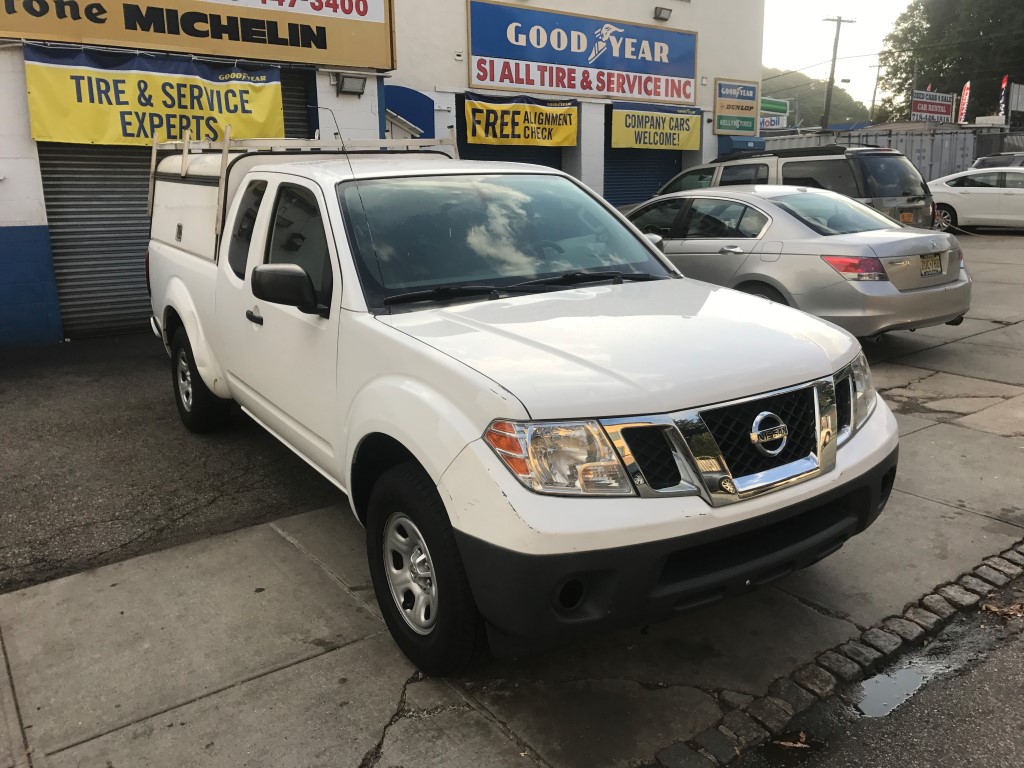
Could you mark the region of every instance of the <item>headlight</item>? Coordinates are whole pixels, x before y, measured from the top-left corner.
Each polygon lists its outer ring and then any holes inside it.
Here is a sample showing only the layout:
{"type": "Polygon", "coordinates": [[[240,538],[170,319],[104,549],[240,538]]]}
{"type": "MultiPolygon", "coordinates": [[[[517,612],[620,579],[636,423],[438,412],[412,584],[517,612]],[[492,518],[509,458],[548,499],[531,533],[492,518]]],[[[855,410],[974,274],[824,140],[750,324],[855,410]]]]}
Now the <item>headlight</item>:
{"type": "Polygon", "coordinates": [[[633,487],[609,439],[600,424],[595,421],[555,422],[520,422],[498,420],[491,423],[483,437],[510,471],[531,491],[550,494],[615,496],[634,495],[633,487]]]}
{"type": "Polygon", "coordinates": [[[876,406],[876,391],[868,362],[866,357],[862,351],[851,365],[853,385],[853,402],[854,429],[858,429],[870,416],[876,406]]]}

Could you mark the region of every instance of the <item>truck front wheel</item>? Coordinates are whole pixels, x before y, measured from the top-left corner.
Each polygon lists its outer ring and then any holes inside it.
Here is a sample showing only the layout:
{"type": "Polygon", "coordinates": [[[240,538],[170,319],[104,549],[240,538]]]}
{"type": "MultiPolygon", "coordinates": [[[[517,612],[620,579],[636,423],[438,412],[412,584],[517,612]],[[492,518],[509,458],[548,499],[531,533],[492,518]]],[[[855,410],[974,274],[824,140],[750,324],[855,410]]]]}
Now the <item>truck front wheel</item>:
{"type": "Polygon", "coordinates": [[[173,337],[171,347],[171,362],[172,384],[179,416],[186,427],[191,431],[197,433],[211,432],[222,424],[227,412],[228,402],[216,396],[208,389],[197,371],[193,352],[184,328],[178,328],[173,337]]]}
{"type": "Polygon", "coordinates": [[[377,600],[385,621],[396,643],[409,659],[427,674],[443,676],[464,670],[473,664],[487,646],[484,624],[475,604],[444,505],[431,479],[419,465],[410,462],[396,466],[385,472],[374,485],[368,504],[366,541],[369,568],[377,600]]]}

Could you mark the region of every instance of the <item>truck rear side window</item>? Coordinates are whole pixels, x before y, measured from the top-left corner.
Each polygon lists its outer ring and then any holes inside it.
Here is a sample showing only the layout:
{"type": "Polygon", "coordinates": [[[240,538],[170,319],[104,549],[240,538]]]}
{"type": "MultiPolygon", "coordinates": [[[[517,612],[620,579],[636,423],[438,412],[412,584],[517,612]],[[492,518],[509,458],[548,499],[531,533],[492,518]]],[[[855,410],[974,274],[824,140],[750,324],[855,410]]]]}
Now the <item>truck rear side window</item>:
{"type": "Polygon", "coordinates": [[[309,276],[316,291],[319,305],[329,306],[332,286],[332,275],[329,252],[322,214],[317,199],[309,189],[290,184],[283,184],[279,187],[267,245],[266,264],[295,264],[303,268],[309,276]]]}
{"type": "Polygon", "coordinates": [[[240,279],[244,280],[253,231],[259,208],[266,191],[267,183],[263,181],[253,181],[247,187],[241,199],[231,236],[228,253],[228,263],[233,273],[240,279]]]}
{"type": "Polygon", "coordinates": [[[855,198],[861,196],[851,163],[845,158],[784,162],[782,168],[782,184],[824,189],[855,198]]]}

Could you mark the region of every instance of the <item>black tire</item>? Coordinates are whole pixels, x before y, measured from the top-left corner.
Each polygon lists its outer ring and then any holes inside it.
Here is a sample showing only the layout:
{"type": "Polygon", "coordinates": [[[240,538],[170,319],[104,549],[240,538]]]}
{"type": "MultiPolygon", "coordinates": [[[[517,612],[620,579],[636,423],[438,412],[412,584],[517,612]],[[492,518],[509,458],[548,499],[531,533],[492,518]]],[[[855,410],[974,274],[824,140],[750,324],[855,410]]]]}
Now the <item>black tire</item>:
{"type": "Polygon", "coordinates": [[[739,286],[737,290],[752,295],[759,296],[784,306],[788,306],[788,303],[783,295],[777,290],[763,283],[751,283],[739,286]]]}
{"type": "Polygon", "coordinates": [[[223,425],[227,415],[229,401],[219,398],[208,389],[197,371],[193,352],[184,328],[179,328],[174,334],[171,345],[171,367],[172,387],[179,415],[184,425],[194,433],[208,433],[223,425]]]}
{"type": "MultiPolygon", "coordinates": [[[[442,676],[464,671],[480,659],[487,647],[485,626],[472,594],[445,507],[432,480],[418,464],[410,462],[393,467],[382,475],[372,489],[368,505],[366,539],[368,563],[375,594],[384,619],[397,645],[418,668],[429,675],[442,676]],[[430,569],[430,597],[425,599],[437,608],[430,618],[432,626],[415,630],[416,617],[400,608],[398,595],[392,591],[389,573],[407,568],[409,563],[397,549],[385,552],[386,531],[393,526],[397,535],[403,531],[410,536],[409,541],[423,541],[430,569]],[[386,563],[386,557],[392,564],[390,569],[386,563]]],[[[407,601],[415,588],[410,585],[403,595],[407,601]]]]}
{"type": "Polygon", "coordinates": [[[958,224],[958,218],[956,212],[951,206],[944,204],[939,204],[936,208],[936,216],[934,228],[939,231],[953,231],[959,229],[958,224]]]}

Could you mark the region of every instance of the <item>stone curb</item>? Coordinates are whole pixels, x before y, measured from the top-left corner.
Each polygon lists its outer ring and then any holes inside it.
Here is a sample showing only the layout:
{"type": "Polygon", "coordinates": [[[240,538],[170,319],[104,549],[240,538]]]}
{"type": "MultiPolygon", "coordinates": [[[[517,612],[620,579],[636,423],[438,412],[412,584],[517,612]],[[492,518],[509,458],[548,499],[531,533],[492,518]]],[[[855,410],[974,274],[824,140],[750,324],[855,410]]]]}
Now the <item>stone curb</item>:
{"type": "MultiPolygon", "coordinates": [[[[677,745],[705,765],[725,765],[736,759],[742,752],[784,732],[795,716],[869,674],[876,668],[890,662],[905,650],[933,636],[954,617],[969,609],[976,608],[987,594],[1024,576],[1024,540],[999,554],[987,557],[977,566],[951,581],[940,585],[916,602],[908,605],[901,616],[890,616],[863,632],[860,636],[819,654],[814,662],[800,667],[788,675],[774,679],[765,696],[753,699],[726,713],[717,724],[688,742],[677,745]]],[[[676,763],[667,760],[659,765],[697,765],[688,761],[676,763]]]]}

